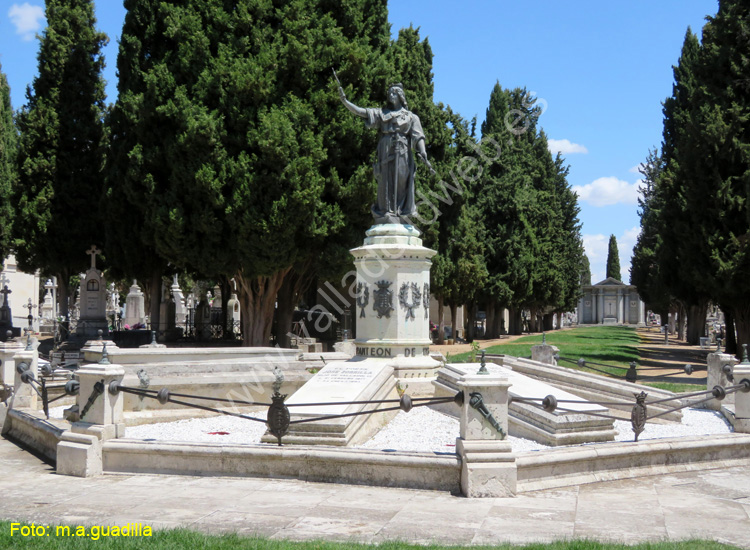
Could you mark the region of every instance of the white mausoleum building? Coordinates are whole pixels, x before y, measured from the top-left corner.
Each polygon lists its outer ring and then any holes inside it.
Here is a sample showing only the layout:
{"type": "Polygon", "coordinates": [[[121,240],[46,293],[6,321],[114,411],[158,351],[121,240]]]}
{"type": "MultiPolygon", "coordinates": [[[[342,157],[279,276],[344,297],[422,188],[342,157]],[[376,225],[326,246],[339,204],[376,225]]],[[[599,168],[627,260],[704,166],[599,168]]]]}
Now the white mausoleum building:
{"type": "Polygon", "coordinates": [[[634,285],[627,285],[622,282],[610,277],[594,285],[586,285],[582,287],[583,295],[579,302],[578,309],[578,324],[630,324],[634,325],[645,323],[645,307],[634,285]]]}

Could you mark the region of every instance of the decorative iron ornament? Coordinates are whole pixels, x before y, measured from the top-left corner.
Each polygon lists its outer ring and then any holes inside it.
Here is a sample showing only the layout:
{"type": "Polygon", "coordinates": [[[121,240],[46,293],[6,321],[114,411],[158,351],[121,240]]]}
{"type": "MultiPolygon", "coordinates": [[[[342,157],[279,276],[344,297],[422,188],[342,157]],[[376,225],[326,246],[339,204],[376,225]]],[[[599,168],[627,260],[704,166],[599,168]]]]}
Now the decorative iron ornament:
{"type": "Polygon", "coordinates": [[[635,441],[638,442],[638,437],[644,430],[647,418],[647,409],[645,401],[648,395],[644,392],[642,390],[640,394],[635,394],[636,399],[636,403],[633,407],[631,414],[631,423],[632,429],[635,435],[635,441]]]}
{"type": "Polygon", "coordinates": [[[506,434],[502,427],[497,421],[484,403],[481,393],[477,392],[472,392],[470,395],[469,405],[480,413],[492,426],[501,435],[501,439],[506,439],[506,434]]]}
{"type": "Polygon", "coordinates": [[[94,384],[92,392],[79,415],[81,420],[83,420],[89,410],[99,396],[103,393],[105,388],[103,381],[99,381],[94,384]]]}
{"type": "Polygon", "coordinates": [[[369,288],[367,284],[362,282],[358,282],[356,289],[356,300],[357,306],[361,308],[360,318],[366,318],[365,309],[369,302],[369,288]]]}
{"type": "Polygon", "coordinates": [[[422,294],[417,283],[411,282],[413,283],[403,283],[400,289],[399,296],[399,302],[401,306],[407,310],[406,316],[406,320],[411,319],[415,319],[415,315],[414,310],[420,306],[422,294]],[[409,300],[409,289],[411,289],[412,301],[410,304],[409,300]]]}
{"type": "Polygon", "coordinates": [[[378,289],[373,292],[374,297],[373,308],[378,314],[378,318],[387,317],[385,318],[390,318],[390,313],[394,310],[393,305],[393,291],[389,289],[392,283],[391,281],[381,280],[376,283],[378,289]]]}
{"type": "Polygon", "coordinates": [[[429,283],[424,283],[423,298],[424,316],[425,320],[429,318],[429,307],[430,287],[429,283]]]}
{"type": "Polygon", "coordinates": [[[284,401],[287,395],[276,392],[272,395],[272,403],[269,407],[267,414],[267,420],[266,424],[271,434],[277,438],[279,447],[282,445],[282,437],[287,433],[290,423],[290,412],[284,401]]]}

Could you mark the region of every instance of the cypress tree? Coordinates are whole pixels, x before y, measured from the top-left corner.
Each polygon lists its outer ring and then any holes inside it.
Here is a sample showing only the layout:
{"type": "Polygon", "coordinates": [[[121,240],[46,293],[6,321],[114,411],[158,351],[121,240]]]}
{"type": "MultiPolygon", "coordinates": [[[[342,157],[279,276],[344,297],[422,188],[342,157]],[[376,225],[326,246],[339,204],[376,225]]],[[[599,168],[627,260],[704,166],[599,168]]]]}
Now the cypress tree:
{"type": "Polygon", "coordinates": [[[17,132],[14,124],[12,108],[10,100],[10,87],[0,65],[0,263],[9,254],[11,246],[11,231],[14,214],[11,197],[12,187],[16,177],[17,132]]]}
{"type": "Polygon", "coordinates": [[[615,235],[611,235],[609,240],[607,261],[606,266],[606,278],[613,278],[619,281],[622,280],[619,260],[619,256],[617,243],[615,235]]]}
{"type": "Polygon", "coordinates": [[[177,267],[198,273],[225,275],[237,281],[243,321],[243,340],[246,345],[263,345],[269,342],[274,307],[279,289],[295,265],[303,273],[313,260],[318,267],[341,266],[354,233],[361,240],[362,225],[374,195],[374,182],[365,160],[374,152],[376,136],[342,108],[330,69],[335,66],[350,98],[361,104],[381,103],[385,95],[385,51],[390,41],[385,0],[349,0],[342,2],[295,0],[278,5],[254,0],[227,3],[219,0],[160,1],[130,0],[118,61],[118,71],[129,73],[117,99],[122,118],[113,133],[120,140],[112,185],[122,185],[133,207],[139,208],[144,232],[158,254],[177,267]],[[140,12],[157,14],[147,19],[139,19],[140,12]]]}
{"type": "Polygon", "coordinates": [[[93,4],[92,0],[47,0],[45,12],[48,26],[42,35],[38,60],[38,73],[27,93],[27,102],[18,115],[20,142],[18,161],[19,177],[13,194],[17,212],[14,226],[14,243],[20,268],[30,271],[40,268],[58,276],[60,313],[67,316],[70,278],[86,269],[89,261],[84,251],[91,245],[103,246],[103,219],[99,206],[103,189],[102,175],[106,146],[104,126],[105,101],[104,82],[100,74],[105,64],[100,50],[107,41],[107,36],[96,30],[93,4]]]}

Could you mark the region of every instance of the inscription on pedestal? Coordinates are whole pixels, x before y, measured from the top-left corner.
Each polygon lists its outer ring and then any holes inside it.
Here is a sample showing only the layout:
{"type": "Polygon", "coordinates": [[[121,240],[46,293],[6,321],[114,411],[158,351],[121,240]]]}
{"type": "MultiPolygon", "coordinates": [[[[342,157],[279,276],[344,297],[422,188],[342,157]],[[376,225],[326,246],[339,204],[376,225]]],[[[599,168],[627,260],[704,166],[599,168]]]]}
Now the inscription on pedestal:
{"type": "Polygon", "coordinates": [[[320,372],[318,376],[318,382],[325,383],[334,383],[355,384],[367,381],[372,377],[372,369],[367,367],[345,366],[333,366],[320,372]]]}
{"type": "MultiPolygon", "coordinates": [[[[356,347],[356,355],[366,357],[392,357],[394,352],[392,348],[374,347],[363,347],[356,347]]],[[[409,347],[402,349],[405,357],[429,356],[429,347],[424,347],[420,348],[416,347],[409,347]]],[[[398,349],[396,353],[400,353],[398,349]]]]}
{"type": "Polygon", "coordinates": [[[356,354],[360,356],[371,357],[392,357],[392,352],[391,348],[384,348],[380,347],[376,348],[372,347],[356,347],[356,354]]]}

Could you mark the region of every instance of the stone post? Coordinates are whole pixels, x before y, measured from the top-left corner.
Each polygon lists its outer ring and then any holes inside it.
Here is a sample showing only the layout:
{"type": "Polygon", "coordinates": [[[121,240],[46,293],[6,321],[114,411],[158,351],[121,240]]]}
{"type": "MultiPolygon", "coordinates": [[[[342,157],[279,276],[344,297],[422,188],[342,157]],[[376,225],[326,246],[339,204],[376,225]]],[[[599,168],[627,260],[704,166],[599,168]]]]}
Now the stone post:
{"type": "Polygon", "coordinates": [[[551,365],[557,366],[557,362],[554,356],[559,353],[559,348],[555,346],[544,343],[536,345],[531,347],[532,355],[532,360],[551,365]]]}
{"type": "MultiPolygon", "coordinates": [[[[724,366],[728,364],[731,369],[739,362],[734,355],[720,352],[718,351],[707,355],[707,389],[711,389],[718,385],[725,387],[733,385],[739,381],[735,378],[733,383],[728,380],[727,375],[724,371],[724,366]]],[[[705,403],[705,407],[709,409],[720,411],[723,404],[734,404],[736,393],[729,393],[723,401],[713,399],[705,403]]]]}
{"type": "Polygon", "coordinates": [[[0,342],[0,384],[5,384],[11,386],[15,384],[15,363],[14,356],[19,352],[23,350],[24,346],[19,342],[8,336],[8,339],[4,342],[0,342]]]}
{"type": "MultiPolygon", "coordinates": [[[[741,390],[735,393],[735,417],[734,428],[737,433],[750,433],[750,393],[741,390]]],[[[750,381],[750,361],[748,361],[747,344],[744,345],[743,361],[735,366],[733,370],[734,378],[734,384],[739,384],[745,381],[750,381]]]]}
{"type": "Polygon", "coordinates": [[[79,477],[89,477],[103,474],[102,445],[106,440],[123,436],[125,429],[123,418],[123,410],[124,396],[121,392],[111,393],[110,384],[121,384],[125,372],[122,366],[109,363],[105,354],[100,363],[86,366],[77,371],[80,387],[77,402],[80,420],[72,424],[70,431],[64,432],[57,446],[57,473],[79,477]]]}
{"type": "Polygon", "coordinates": [[[464,495],[471,498],[484,497],[501,497],[514,496],[516,492],[517,469],[510,442],[506,440],[508,428],[508,389],[510,385],[507,377],[497,374],[477,374],[463,376],[457,385],[464,394],[464,403],[461,408],[460,417],[460,436],[456,442],[456,451],[461,460],[461,490],[464,495]]]}
{"type": "Polygon", "coordinates": [[[24,383],[22,380],[23,370],[20,369],[25,365],[27,366],[26,371],[32,373],[35,379],[37,377],[38,363],[38,354],[36,349],[28,349],[28,345],[13,356],[14,367],[14,394],[12,404],[12,408],[26,408],[37,409],[38,394],[30,383],[24,383]]]}

